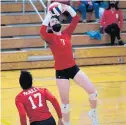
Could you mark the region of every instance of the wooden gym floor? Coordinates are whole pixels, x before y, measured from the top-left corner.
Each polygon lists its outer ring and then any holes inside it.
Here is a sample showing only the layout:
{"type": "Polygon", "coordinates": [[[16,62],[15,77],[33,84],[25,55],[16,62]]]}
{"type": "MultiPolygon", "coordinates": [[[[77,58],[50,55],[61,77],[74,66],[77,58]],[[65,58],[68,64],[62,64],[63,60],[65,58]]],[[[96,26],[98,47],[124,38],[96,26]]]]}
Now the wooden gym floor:
{"type": "MultiPolygon", "coordinates": [[[[98,103],[98,115],[100,123],[100,125],[126,125],[126,65],[110,65],[108,66],[99,66],[81,67],[81,71],[82,69],[89,77],[95,85],[98,91],[99,96],[98,103]]],[[[2,102],[1,100],[2,106],[2,114],[1,121],[2,125],[19,125],[19,118],[17,110],[15,106],[15,97],[21,90],[19,85],[18,82],[20,71],[2,71],[1,78],[2,76],[2,90],[1,88],[2,96],[2,102]]],[[[88,97],[84,90],[78,86],[71,80],[70,102],[71,108],[70,110],[71,114],[71,125],[91,125],[91,122],[87,115],[87,113],[89,109],[88,97]]],[[[55,74],[54,69],[38,69],[36,70],[29,70],[32,72],[34,79],[34,86],[45,87],[47,87],[59,100],[59,97],[57,89],[55,82],[55,77],[54,79],[55,74]]],[[[49,105],[54,116],[57,119],[56,114],[53,108],[49,102],[49,105]]]]}

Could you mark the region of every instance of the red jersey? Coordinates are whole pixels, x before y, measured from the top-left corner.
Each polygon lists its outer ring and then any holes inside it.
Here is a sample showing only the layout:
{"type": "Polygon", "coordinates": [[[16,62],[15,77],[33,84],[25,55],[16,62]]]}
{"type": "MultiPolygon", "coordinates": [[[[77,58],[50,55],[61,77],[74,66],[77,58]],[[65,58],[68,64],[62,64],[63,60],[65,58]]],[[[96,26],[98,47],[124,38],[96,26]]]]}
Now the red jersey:
{"type": "Polygon", "coordinates": [[[30,123],[34,122],[35,121],[40,121],[45,120],[51,117],[52,116],[50,112],[49,113],[49,109],[46,102],[47,100],[51,102],[56,110],[57,113],[59,118],[62,118],[62,115],[59,104],[56,99],[48,90],[44,88],[42,89],[43,88],[38,88],[32,87],[32,88],[25,90],[24,90],[16,96],[15,102],[18,110],[19,112],[20,119],[21,125],[27,125],[26,118],[26,113],[29,118],[30,123]]]}
{"type": "Polygon", "coordinates": [[[46,40],[51,50],[54,57],[55,63],[55,69],[58,70],[62,70],[68,68],[69,68],[75,65],[75,61],[73,57],[72,47],[71,42],[71,38],[72,34],[76,27],[79,21],[80,17],[76,15],[77,16],[73,17],[71,24],[64,30],[63,31],[61,34],[62,35],[56,35],[52,33],[48,33],[46,32],[47,30],[47,26],[43,25],[41,27],[40,33],[43,39],[46,40]]]}
{"type": "Polygon", "coordinates": [[[113,12],[110,10],[105,10],[105,11],[102,17],[101,21],[101,25],[105,28],[107,28],[105,27],[113,23],[116,23],[120,28],[122,31],[123,21],[123,15],[121,10],[116,10],[113,12]]]}

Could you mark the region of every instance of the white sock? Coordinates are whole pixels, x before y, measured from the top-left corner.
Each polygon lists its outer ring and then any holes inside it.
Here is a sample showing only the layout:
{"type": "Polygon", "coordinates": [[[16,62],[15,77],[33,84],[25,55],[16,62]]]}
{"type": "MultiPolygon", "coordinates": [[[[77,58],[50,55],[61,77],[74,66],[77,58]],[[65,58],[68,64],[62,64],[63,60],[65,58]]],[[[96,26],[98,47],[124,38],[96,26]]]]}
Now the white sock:
{"type": "Polygon", "coordinates": [[[91,113],[94,118],[97,118],[97,110],[98,109],[94,108],[90,110],[91,113]]]}
{"type": "Polygon", "coordinates": [[[64,122],[64,125],[70,125],[70,122],[64,122]]]}

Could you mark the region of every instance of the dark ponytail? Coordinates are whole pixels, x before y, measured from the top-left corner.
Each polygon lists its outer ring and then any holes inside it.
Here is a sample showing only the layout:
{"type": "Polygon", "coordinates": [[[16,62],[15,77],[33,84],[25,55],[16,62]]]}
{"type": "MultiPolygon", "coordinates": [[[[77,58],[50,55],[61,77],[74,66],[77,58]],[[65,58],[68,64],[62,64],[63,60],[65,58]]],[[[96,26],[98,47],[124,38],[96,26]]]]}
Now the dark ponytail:
{"type": "MultiPolygon", "coordinates": [[[[119,1],[114,2],[112,3],[115,4],[115,9],[117,10],[121,9],[117,6],[119,6],[119,1]]],[[[109,5],[107,9],[105,10],[110,10],[111,8],[111,2],[109,0],[108,4],[109,2],[109,5]]]]}

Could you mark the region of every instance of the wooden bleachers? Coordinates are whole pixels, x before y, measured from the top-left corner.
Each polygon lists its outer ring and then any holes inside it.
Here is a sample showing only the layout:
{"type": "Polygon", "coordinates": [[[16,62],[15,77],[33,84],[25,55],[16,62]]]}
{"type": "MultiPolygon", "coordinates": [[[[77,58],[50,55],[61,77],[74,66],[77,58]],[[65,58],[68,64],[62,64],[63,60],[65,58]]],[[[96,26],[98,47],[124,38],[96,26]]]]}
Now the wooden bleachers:
{"type": "Polygon", "coordinates": [[[48,56],[53,54],[51,53],[50,49],[40,49],[38,50],[27,50],[17,51],[7,52],[3,52],[2,57],[2,63],[9,62],[23,62],[28,61],[28,57],[31,56],[48,56]]]}
{"type": "MultiPolygon", "coordinates": [[[[38,35],[40,34],[40,30],[41,24],[39,25],[35,25],[19,26],[14,26],[16,27],[12,26],[1,26],[1,34],[2,38],[4,36],[15,36],[30,35],[38,35]]],[[[100,24],[90,23],[87,24],[79,23],[77,27],[74,32],[75,33],[82,33],[86,32],[90,30],[99,30],[100,24]]],[[[126,31],[126,21],[123,26],[123,31],[126,31]]],[[[64,29],[69,25],[63,25],[63,29],[64,29]]]]}
{"type": "MultiPolygon", "coordinates": [[[[34,14],[30,13],[29,14],[27,13],[24,14],[20,13],[21,14],[16,15],[18,14],[9,14],[11,15],[6,14],[2,14],[1,17],[1,23],[2,25],[5,24],[3,25],[13,24],[17,24],[32,23],[41,23],[41,21],[37,14],[35,12],[34,14]]],[[[126,15],[125,17],[126,13],[126,10],[124,9],[123,11],[124,15],[124,19],[126,19],[126,15]]],[[[91,17],[91,20],[95,20],[94,12],[91,17]]],[[[42,17],[44,17],[44,14],[42,14],[42,17]]]]}
{"type": "MultiPolygon", "coordinates": [[[[19,13],[21,14],[15,14],[13,15],[9,14],[11,15],[6,14],[2,14],[1,17],[1,23],[2,25],[5,24],[3,25],[10,24],[18,24],[33,23],[41,23],[41,21],[39,17],[36,13],[32,14],[33,13],[28,14],[24,13],[26,14],[19,13]]],[[[44,17],[43,13],[42,16],[44,17]]]]}
{"type": "Polygon", "coordinates": [[[34,47],[41,47],[39,46],[43,47],[44,45],[44,43],[42,39],[38,38],[15,38],[11,39],[5,38],[7,39],[2,39],[1,42],[1,48],[4,49],[10,49],[19,48],[34,47]]]}
{"type": "MultiPolygon", "coordinates": [[[[2,3],[1,10],[1,12],[5,12],[3,13],[8,12],[10,13],[11,12],[22,12],[23,5],[22,2],[17,3],[15,2],[5,2],[7,3],[2,3]]],[[[29,3],[25,3],[25,11],[28,12],[26,11],[30,12],[28,11],[34,11],[34,10],[31,4],[29,3]]],[[[36,7],[37,7],[38,11],[43,11],[43,6],[39,3],[41,2],[34,2],[36,7]]]]}
{"type": "MultiPolygon", "coordinates": [[[[50,61],[42,61],[28,62],[24,62],[8,63],[2,63],[1,66],[2,70],[9,70],[24,69],[34,69],[39,68],[37,69],[44,68],[50,68],[54,67],[54,61],[52,60],[48,60],[50,61]]],[[[118,57],[104,57],[96,58],[80,59],[76,59],[77,65],[80,66],[86,66],[99,65],[103,65],[118,64],[122,64],[126,63],[126,56],[120,58],[118,57]],[[118,60],[122,60],[121,59],[125,61],[121,62],[118,60]]]]}
{"type": "Polygon", "coordinates": [[[120,0],[119,3],[119,7],[122,8],[126,8],[126,1],[125,0],[123,1],[120,0]]]}
{"type": "MultiPolygon", "coordinates": [[[[39,35],[36,39],[36,37],[30,38],[20,38],[22,37],[16,38],[5,38],[1,40],[1,48],[4,49],[14,49],[19,48],[17,49],[21,48],[19,49],[23,48],[36,47],[44,47],[44,42],[40,37],[39,35]]],[[[102,40],[94,40],[89,38],[89,36],[85,35],[74,35],[73,34],[72,39],[71,41],[73,46],[88,45],[102,45],[109,44],[110,42],[108,35],[103,35],[103,36],[102,40]]],[[[126,33],[124,33],[121,35],[122,39],[124,39],[126,42],[126,33]]]]}
{"type": "MultiPolygon", "coordinates": [[[[54,60],[44,60],[42,61],[31,61],[19,62],[15,62],[9,63],[11,62],[6,63],[2,63],[1,66],[2,70],[8,70],[23,69],[29,69],[40,68],[38,69],[43,68],[52,68],[54,65],[54,60]]],[[[101,57],[89,58],[75,59],[77,63],[77,65],[81,66],[94,65],[112,64],[122,64],[126,63],[126,56],[115,56],[111,57],[101,57]]]]}
{"type": "MultiPolygon", "coordinates": [[[[13,0],[13,3],[10,2],[2,3],[1,10],[1,12],[22,12],[22,2],[17,3],[13,0]]],[[[25,6],[26,13],[28,11],[34,11],[31,5],[29,4],[31,3],[26,3],[25,6]]],[[[34,1],[35,5],[39,11],[43,11],[43,7],[41,6],[40,2],[35,2],[34,1]]],[[[126,8],[126,6],[125,1],[120,1],[120,3],[119,7],[122,8],[126,8]]]]}
{"type": "MultiPolygon", "coordinates": [[[[117,46],[118,47],[100,47],[92,48],[94,47],[82,48],[73,48],[73,50],[74,58],[78,59],[83,58],[88,58],[103,57],[107,57],[122,56],[126,56],[126,49],[125,47],[121,47],[117,46]]],[[[50,50],[51,49],[39,49],[37,50],[25,50],[17,51],[3,52],[2,54],[2,58],[1,62],[3,63],[12,62],[23,62],[28,61],[28,57],[33,56],[52,56],[52,54],[50,50]]],[[[52,60],[51,58],[50,60],[52,60]]]]}
{"type": "MultiPolygon", "coordinates": [[[[82,65],[91,65],[108,64],[112,64],[110,63],[117,64],[121,64],[126,63],[126,47],[98,47],[94,48],[77,48],[73,50],[74,57],[76,60],[77,64],[81,66],[82,65]]],[[[53,67],[54,62],[53,59],[46,60],[40,61],[42,60],[36,61],[31,61],[28,59],[32,56],[40,56],[37,58],[40,58],[46,56],[50,56],[52,55],[50,51],[51,50],[45,49],[47,50],[42,49],[44,50],[40,49],[42,50],[23,51],[15,52],[11,52],[7,53],[7,52],[2,53],[2,60],[1,67],[2,65],[2,70],[15,69],[39,68],[53,67]]]]}
{"type": "MultiPolygon", "coordinates": [[[[41,23],[41,22],[38,16],[34,11],[31,5],[27,2],[25,6],[26,13],[22,14],[22,3],[20,2],[15,3],[14,0],[9,0],[14,2],[5,2],[1,4],[1,13],[2,11],[1,20],[1,25],[2,23],[1,32],[2,30],[1,37],[2,35],[1,43],[1,47],[2,51],[1,56],[1,66],[2,70],[24,69],[35,68],[42,68],[53,67],[54,63],[54,60],[53,60],[51,51],[48,49],[41,49],[44,48],[44,41],[40,38],[39,34],[41,23]],[[34,56],[38,58],[38,60],[34,61],[29,59],[34,56]],[[9,50],[13,49],[16,51],[11,51],[9,50]],[[38,57],[39,55],[40,59],[38,57]]],[[[95,23],[89,23],[83,24],[85,23],[79,23],[72,37],[73,53],[76,60],[77,64],[81,66],[84,65],[89,65],[110,64],[122,64],[126,63],[126,47],[118,47],[120,46],[108,47],[109,46],[104,47],[103,45],[109,45],[110,41],[108,35],[104,34],[102,39],[101,41],[95,40],[90,39],[89,36],[82,34],[85,32],[89,30],[98,30],[99,28],[99,24],[95,23]],[[102,45],[102,47],[91,47],[81,48],[84,46],[91,46],[93,45],[97,46],[102,45]],[[82,46],[79,48],[73,48],[79,46],[77,47],[82,46]]],[[[44,14],[42,13],[43,9],[43,8],[39,2],[36,2],[36,6],[41,13],[41,14],[44,18],[44,14]]],[[[120,6],[121,8],[126,8],[126,2],[121,1],[120,6]]],[[[121,36],[122,37],[125,42],[126,40],[126,33],[122,33],[121,36]]],[[[124,9],[123,9],[125,20],[126,18],[126,10],[124,9]]],[[[126,24],[125,22],[123,29],[123,31],[126,31],[126,24]]],[[[91,19],[91,20],[95,20],[94,14],[92,14],[91,19]]],[[[63,30],[67,25],[66,23],[64,26],[63,24],[63,30]]]]}
{"type": "MultiPolygon", "coordinates": [[[[54,66],[54,62],[55,61],[51,60],[46,61],[48,60],[44,61],[40,61],[28,62],[24,62],[8,63],[2,63],[1,65],[1,69],[5,71],[6,70],[10,70],[25,69],[34,69],[39,68],[37,69],[44,68],[53,68],[54,66]]],[[[97,58],[96,56],[96,58],[80,59],[75,59],[77,63],[78,66],[88,66],[97,65],[95,66],[100,65],[104,65],[119,64],[125,64],[126,62],[126,56],[122,57],[101,57],[97,58]],[[123,62],[121,61],[122,59],[123,61],[123,62]]]]}

